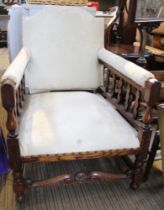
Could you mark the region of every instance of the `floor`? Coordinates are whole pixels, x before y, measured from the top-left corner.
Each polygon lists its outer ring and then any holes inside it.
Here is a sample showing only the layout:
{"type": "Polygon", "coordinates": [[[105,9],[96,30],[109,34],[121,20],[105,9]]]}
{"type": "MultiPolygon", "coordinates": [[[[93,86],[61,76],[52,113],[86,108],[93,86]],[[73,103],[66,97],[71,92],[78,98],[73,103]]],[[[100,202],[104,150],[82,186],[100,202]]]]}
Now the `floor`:
{"type": "MultiPolygon", "coordinates": [[[[99,182],[87,184],[61,185],[48,187],[44,188],[30,189],[25,192],[25,200],[20,204],[15,202],[15,198],[12,189],[12,177],[10,173],[7,177],[6,182],[4,178],[0,178],[0,210],[149,210],[164,210],[164,187],[162,184],[162,175],[160,171],[154,169],[149,180],[140,187],[137,191],[133,191],[129,186],[130,180],[124,180],[111,183],[105,182],[99,182]]],[[[101,168],[103,170],[114,170],[116,171],[123,167],[124,163],[120,159],[118,160],[101,159],[99,160],[63,162],[60,163],[38,164],[37,167],[32,164],[27,165],[25,172],[28,178],[31,174],[35,174],[35,178],[51,177],[52,176],[71,171],[71,172],[97,170],[101,168]]]]}

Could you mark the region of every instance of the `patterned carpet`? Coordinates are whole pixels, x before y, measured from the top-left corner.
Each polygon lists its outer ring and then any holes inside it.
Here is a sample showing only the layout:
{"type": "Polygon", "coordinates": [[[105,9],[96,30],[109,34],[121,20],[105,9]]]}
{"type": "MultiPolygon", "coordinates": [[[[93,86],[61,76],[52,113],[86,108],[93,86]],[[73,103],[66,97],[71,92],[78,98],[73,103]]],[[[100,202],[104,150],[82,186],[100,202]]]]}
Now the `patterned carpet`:
{"type": "MultiPolygon", "coordinates": [[[[7,177],[7,181],[5,186],[5,181],[1,179],[0,186],[1,191],[0,204],[0,210],[108,210],[164,210],[164,188],[162,185],[162,173],[154,169],[148,182],[142,185],[138,191],[134,191],[129,188],[129,180],[124,180],[111,183],[105,182],[99,182],[87,184],[61,185],[27,190],[25,193],[25,200],[20,204],[15,205],[14,195],[11,188],[12,180],[11,174],[7,177]]],[[[120,169],[124,164],[120,160],[116,160],[100,159],[101,160],[80,161],[43,164],[36,165],[32,164],[27,165],[26,169],[26,173],[27,177],[31,175],[35,175],[33,177],[41,179],[44,177],[49,177],[63,173],[72,171],[75,172],[84,170],[90,171],[96,169],[108,170],[113,169],[116,171],[120,169]]]]}

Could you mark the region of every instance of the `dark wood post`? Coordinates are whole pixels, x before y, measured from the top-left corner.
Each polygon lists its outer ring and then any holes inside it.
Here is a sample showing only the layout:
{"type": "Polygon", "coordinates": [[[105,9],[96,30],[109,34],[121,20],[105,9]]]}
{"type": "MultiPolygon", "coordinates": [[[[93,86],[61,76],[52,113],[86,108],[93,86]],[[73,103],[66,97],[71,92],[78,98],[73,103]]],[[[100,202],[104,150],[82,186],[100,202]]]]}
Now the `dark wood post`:
{"type": "Polygon", "coordinates": [[[10,80],[6,80],[2,85],[1,89],[2,101],[3,107],[6,109],[7,113],[7,120],[6,125],[8,130],[7,141],[7,145],[9,156],[9,160],[10,166],[13,171],[14,181],[14,190],[16,193],[19,199],[22,199],[22,195],[24,190],[23,177],[23,166],[20,153],[18,138],[17,133],[17,110],[16,103],[17,105],[16,98],[16,91],[15,84],[10,80]]]}

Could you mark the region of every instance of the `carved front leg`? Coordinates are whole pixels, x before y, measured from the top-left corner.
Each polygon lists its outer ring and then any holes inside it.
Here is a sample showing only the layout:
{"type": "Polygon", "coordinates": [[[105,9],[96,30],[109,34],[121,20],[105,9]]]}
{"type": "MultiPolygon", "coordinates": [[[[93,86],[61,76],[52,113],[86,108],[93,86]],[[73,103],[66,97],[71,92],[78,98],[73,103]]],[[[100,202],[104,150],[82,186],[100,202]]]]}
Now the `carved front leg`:
{"type": "Polygon", "coordinates": [[[9,160],[10,166],[13,171],[14,183],[13,187],[15,194],[16,192],[16,197],[18,201],[22,200],[24,195],[24,192],[25,188],[23,182],[24,182],[23,173],[23,166],[20,155],[19,146],[18,140],[16,135],[12,134],[9,134],[7,140],[8,150],[9,156],[9,160]]]}
{"type": "MultiPolygon", "coordinates": [[[[17,134],[18,124],[18,117],[19,109],[20,109],[22,105],[21,96],[21,90],[23,87],[23,85],[16,88],[16,86],[14,82],[8,79],[4,81],[4,85],[3,83],[1,89],[2,101],[3,107],[6,109],[7,113],[7,119],[6,126],[8,130],[7,142],[7,146],[8,150],[10,167],[13,171],[14,183],[13,187],[19,201],[23,198],[23,193],[25,188],[25,184],[21,184],[24,182],[23,173],[23,164],[21,158],[20,150],[19,146],[19,142],[17,134]]],[[[23,82],[20,83],[23,84],[23,82]]]]}

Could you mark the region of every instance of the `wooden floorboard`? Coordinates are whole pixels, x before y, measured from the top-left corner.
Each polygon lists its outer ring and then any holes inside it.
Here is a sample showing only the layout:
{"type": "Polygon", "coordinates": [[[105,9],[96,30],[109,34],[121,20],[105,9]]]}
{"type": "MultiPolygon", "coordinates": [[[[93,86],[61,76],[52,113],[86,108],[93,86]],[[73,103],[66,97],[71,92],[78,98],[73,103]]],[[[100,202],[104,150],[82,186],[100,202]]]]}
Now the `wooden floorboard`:
{"type": "Polygon", "coordinates": [[[10,173],[3,177],[0,177],[0,210],[14,210],[16,209],[15,202],[15,196],[13,192],[13,185],[12,187],[13,182],[12,173],[10,173]]]}
{"type": "MultiPolygon", "coordinates": [[[[1,77],[7,68],[9,64],[9,60],[8,51],[6,48],[0,48],[0,79],[1,77]]],[[[5,124],[6,124],[6,113],[1,104],[1,92],[0,94],[0,127],[2,128],[3,132],[3,133],[6,137],[7,132],[5,124]]]]}

